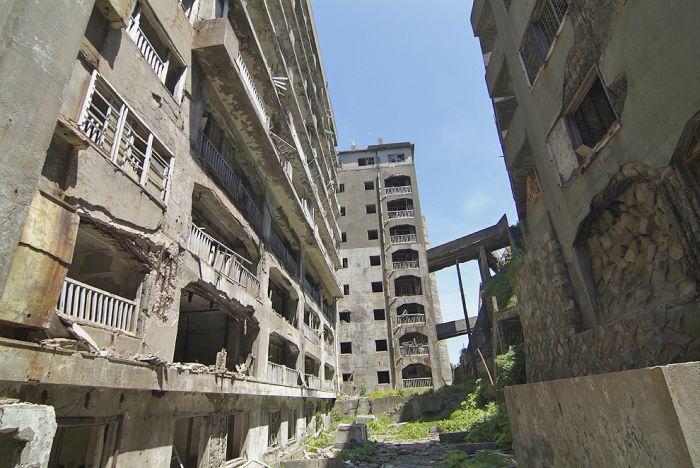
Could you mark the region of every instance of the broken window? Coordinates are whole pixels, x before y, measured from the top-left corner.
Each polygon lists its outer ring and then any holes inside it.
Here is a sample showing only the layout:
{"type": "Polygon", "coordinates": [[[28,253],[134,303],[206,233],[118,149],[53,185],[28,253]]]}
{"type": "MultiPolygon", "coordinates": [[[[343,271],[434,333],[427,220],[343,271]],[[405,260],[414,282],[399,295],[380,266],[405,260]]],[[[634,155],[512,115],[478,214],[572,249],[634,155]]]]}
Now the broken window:
{"type": "Polygon", "coordinates": [[[387,351],[387,341],[386,339],[383,339],[379,340],[375,340],[375,350],[378,352],[382,352],[387,351]]]}
{"type": "Polygon", "coordinates": [[[165,201],[169,185],[173,155],[141,121],[99,74],[95,71],[92,76],[85,102],[79,118],[79,125],[98,150],[132,179],[160,201],[165,201]]]}
{"type": "Polygon", "coordinates": [[[373,190],[374,188],[374,181],[365,181],[364,184],[364,188],[366,191],[369,190],[373,190]]]}
{"type": "Polygon", "coordinates": [[[422,291],[421,279],[416,276],[409,276],[402,276],[398,278],[394,281],[395,287],[395,292],[396,296],[400,296],[421,295],[422,291]]]}
{"type": "Polygon", "coordinates": [[[338,193],[343,193],[345,188],[345,185],[342,183],[340,183],[338,187],[338,193]]]}
{"type": "Polygon", "coordinates": [[[368,230],[367,232],[368,236],[368,240],[374,240],[378,239],[378,230],[368,230]]]}
{"type": "Polygon", "coordinates": [[[346,216],[346,207],[342,206],[340,208],[340,216],[346,216]]]}
{"type": "Polygon", "coordinates": [[[58,428],[54,437],[48,467],[53,468],[70,467],[75,466],[94,467],[111,466],[114,462],[113,458],[116,446],[117,434],[120,425],[117,418],[111,418],[107,420],[96,419],[93,423],[87,423],[81,418],[63,418],[58,420],[58,428]]]}
{"type": "Polygon", "coordinates": [[[352,352],[352,343],[350,342],[341,342],[340,345],[340,350],[341,354],[351,354],[352,352]]]}
{"type": "Polygon", "coordinates": [[[339,318],[341,322],[350,323],[351,319],[351,313],[348,311],[344,311],[339,313],[339,318]]]}
{"type": "Polygon", "coordinates": [[[273,311],[283,318],[294,327],[298,326],[297,311],[298,298],[289,285],[286,287],[282,284],[287,284],[287,280],[283,278],[277,269],[271,269],[270,278],[268,285],[268,295],[271,302],[273,311]]]}
{"type": "Polygon", "coordinates": [[[288,432],[287,436],[290,441],[296,439],[296,410],[290,409],[288,412],[288,432]]]}
{"type": "Polygon", "coordinates": [[[348,268],[348,258],[342,258],[342,268],[348,268]]]}
{"type": "Polygon", "coordinates": [[[373,313],[374,317],[374,320],[381,321],[381,320],[385,320],[385,310],[383,309],[374,309],[373,313]]]}
{"type": "Polygon", "coordinates": [[[353,373],[342,373],[342,381],[345,382],[352,382],[353,380],[353,373]]]}
{"type": "Polygon", "coordinates": [[[268,447],[277,447],[280,443],[281,416],[281,411],[270,411],[268,414],[268,447]]]}
{"type": "Polygon", "coordinates": [[[346,232],[342,232],[341,235],[341,242],[347,242],[347,236],[346,232]]]}
{"type": "Polygon", "coordinates": [[[369,257],[370,262],[370,266],[379,266],[381,263],[381,257],[378,255],[374,255],[369,257]]]}
{"type": "Polygon", "coordinates": [[[344,284],[343,287],[343,294],[346,295],[350,294],[350,288],[349,284],[344,284]]]}
{"type": "Polygon", "coordinates": [[[227,439],[226,460],[232,460],[241,457],[246,439],[248,430],[248,423],[246,413],[235,413],[230,415],[229,415],[227,423],[227,439]]]}
{"type": "Polygon", "coordinates": [[[376,205],[374,204],[368,204],[370,205],[366,205],[366,214],[372,214],[376,213],[376,205]]]}
{"type": "Polygon", "coordinates": [[[363,158],[358,158],[358,164],[359,166],[363,166],[374,165],[375,163],[375,158],[373,157],[365,157],[363,158]]]}
{"type": "Polygon", "coordinates": [[[593,83],[574,112],[568,116],[568,126],[576,153],[580,156],[584,157],[588,156],[597,143],[604,138],[617,119],[600,78],[596,77],[593,83]]]}
{"type": "Polygon", "coordinates": [[[533,83],[554,41],[554,39],[562,23],[568,8],[568,0],[540,0],[535,8],[531,22],[525,33],[520,50],[520,55],[529,79],[530,83],[533,83]]]}
{"type": "Polygon", "coordinates": [[[377,371],[377,378],[378,384],[389,384],[390,382],[390,375],[389,371],[377,371]]]}
{"type": "Polygon", "coordinates": [[[372,282],[371,285],[372,292],[376,292],[375,293],[384,291],[383,290],[383,283],[380,281],[376,282],[372,282]]]}
{"type": "Polygon", "coordinates": [[[206,417],[193,417],[187,418],[177,419],[175,423],[172,450],[171,467],[194,467],[199,466],[199,449],[201,445],[203,437],[206,437],[206,417]]]}
{"type": "Polygon", "coordinates": [[[153,14],[141,3],[137,3],[128,25],[127,31],[146,61],[167,89],[175,98],[179,102],[182,95],[186,68],[173,47],[166,38],[165,32],[158,27],[153,14]]]}
{"type": "Polygon", "coordinates": [[[388,155],[388,159],[389,163],[392,163],[405,162],[405,156],[402,152],[397,154],[390,154],[388,155]]]}

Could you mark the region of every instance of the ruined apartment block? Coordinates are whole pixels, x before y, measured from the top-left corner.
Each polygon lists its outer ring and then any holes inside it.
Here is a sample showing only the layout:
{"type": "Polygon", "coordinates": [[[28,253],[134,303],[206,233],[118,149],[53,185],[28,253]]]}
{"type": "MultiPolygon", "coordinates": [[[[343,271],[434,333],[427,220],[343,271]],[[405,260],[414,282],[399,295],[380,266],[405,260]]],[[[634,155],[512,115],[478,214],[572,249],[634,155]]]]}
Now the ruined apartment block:
{"type": "Polygon", "coordinates": [[[309,2],[220,0],[12,0],[3,7],[0,118],[2,123],[0,190],[0,359],[0,466],[220,466],[235,459],[260,459],[298,441],[322,423],[337,392],[338,365],[336,299],[343,295],[335,271],[340,267],[337,186],[336,130],[309,2]]]}
{"type": "MultiPolygon", "coordinates": [[[[609,0],[475,0],[471,14],[472,27],[481,44],[486,71],[486,79],[527,251],[517,290],[525,346],[529,383],[700,360],[700,127],[700,61],[687,59],[699,45],[696,19],[700,14],[700,3],[609,0]]],[[[545,418],[545,393],[564,395],[555,381],[531,393],[542,399],[527,399],[529,390],[513,388],[509,405],[519,463],[531,466],[556,466],[566,463],[597,466],[614,459],[604,450],[592,456],[590,447],[620,447],[617,458],[635,466],[687,466],[697,463],[697,396],[682,395],[682,388],[697,388],[697,363],[565,381],[578,383],[578,400],[593,418],[588,422],[562,400],[556,418],[545,418]],[[663,388],[682,414],[664,409],[664,421],[693,421],[677,437],[665,441],[654,434],[669,434],[653,418],[654,431],[636,416],[634,405],[644,407],[644,392],[663,388]],[[598,400],[583,390],[603,387],[607,401],[598,400]],[[568,436],[563,422],[592,437],[568,436]],[[633,384],[640,375],[653,376],[657,384],[633,384]],[[658,379],[661,373],[691,380],[671,380],[658,379]],[[595,426],[602,416],[604,431],[595,426]],[[597,441],[588,447],[582,440],[597,441]]]]}
{"type": "Polygon", "coordinates": [[[346,394],[393,388],[439,387],[452,382],[446,346],[436,339],[436,325],[442,321],[434,275],[429,273],[426,255],[427,233],[420,207],[414,159],[414,145],[409,143],[380,144],[339,152],[341,167],[338,174],[339,188],[342,269],[338,272],[344,295],[338,302],[339,320],[338,324],[340,388],[346,394]]]}

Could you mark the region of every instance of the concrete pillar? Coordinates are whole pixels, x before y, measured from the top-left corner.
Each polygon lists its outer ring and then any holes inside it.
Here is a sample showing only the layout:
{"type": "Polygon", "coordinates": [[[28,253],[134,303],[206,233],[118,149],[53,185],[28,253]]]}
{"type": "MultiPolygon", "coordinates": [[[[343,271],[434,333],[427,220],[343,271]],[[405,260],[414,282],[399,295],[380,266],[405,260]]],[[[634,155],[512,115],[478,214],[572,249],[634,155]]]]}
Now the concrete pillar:
{"type": "Polygon", "coordinates": [[[26,216],[39,181],[47,150],[53,135],[66,86],[77,57],[80,44],[95,0],[6,0],[0,10],[0,42],[3,46],[0,63],[0,103],[0,168],[0,219],[4,221],[0,225],[0,293],[4,289],[26,216]]]}
{"type": "Polygon", "coordinates": [[[48,466],[53,440],[56,432],[57,426],[54,408],[50,406],[21,403],[15,400],[5,400],[0,403],[0,466],[7,467],[44,467],[48,466]]]}

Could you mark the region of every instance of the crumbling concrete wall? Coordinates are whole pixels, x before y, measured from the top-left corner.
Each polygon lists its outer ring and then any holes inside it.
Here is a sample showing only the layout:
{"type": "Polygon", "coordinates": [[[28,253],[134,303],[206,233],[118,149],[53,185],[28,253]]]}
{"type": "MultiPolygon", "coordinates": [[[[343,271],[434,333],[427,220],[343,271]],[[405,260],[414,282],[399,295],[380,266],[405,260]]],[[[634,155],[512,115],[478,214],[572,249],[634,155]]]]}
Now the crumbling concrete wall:
{"type": "Polygon", "coordinates": [[[47,467],[49,460],[53,439],[57,428],[55,415],[53,407],[49,406],[26,403],[21,403],[15,400],[0,400],[0,433],[3,437],[3,441],[0,445],[0,466],[27,467],[47,467]]]}
{"type": "Polygon", "coordinates": [[[682,364],[507,387],[505,393],[518,465],[531,467],[582,466],[627,467],[632,466],[697,466],[700,462],[700,406],[697,396],[700,391],[700,362],[682,364]]]}

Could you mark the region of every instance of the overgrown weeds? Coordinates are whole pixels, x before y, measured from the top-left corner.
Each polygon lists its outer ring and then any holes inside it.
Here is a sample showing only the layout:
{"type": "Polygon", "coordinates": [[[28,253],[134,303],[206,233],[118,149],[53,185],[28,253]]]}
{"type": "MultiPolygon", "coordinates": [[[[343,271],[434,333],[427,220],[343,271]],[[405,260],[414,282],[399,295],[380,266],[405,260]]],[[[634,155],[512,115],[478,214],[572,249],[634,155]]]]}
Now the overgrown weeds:
{"type": "Polygon", "coordinates": [[[456,450],[448,452],[443,465],[444,468],[505,468],[513,465],[515,461],[512,455],[496,451],[490,450],[479,451],[471,456],[462,451],[456,450]]]}

